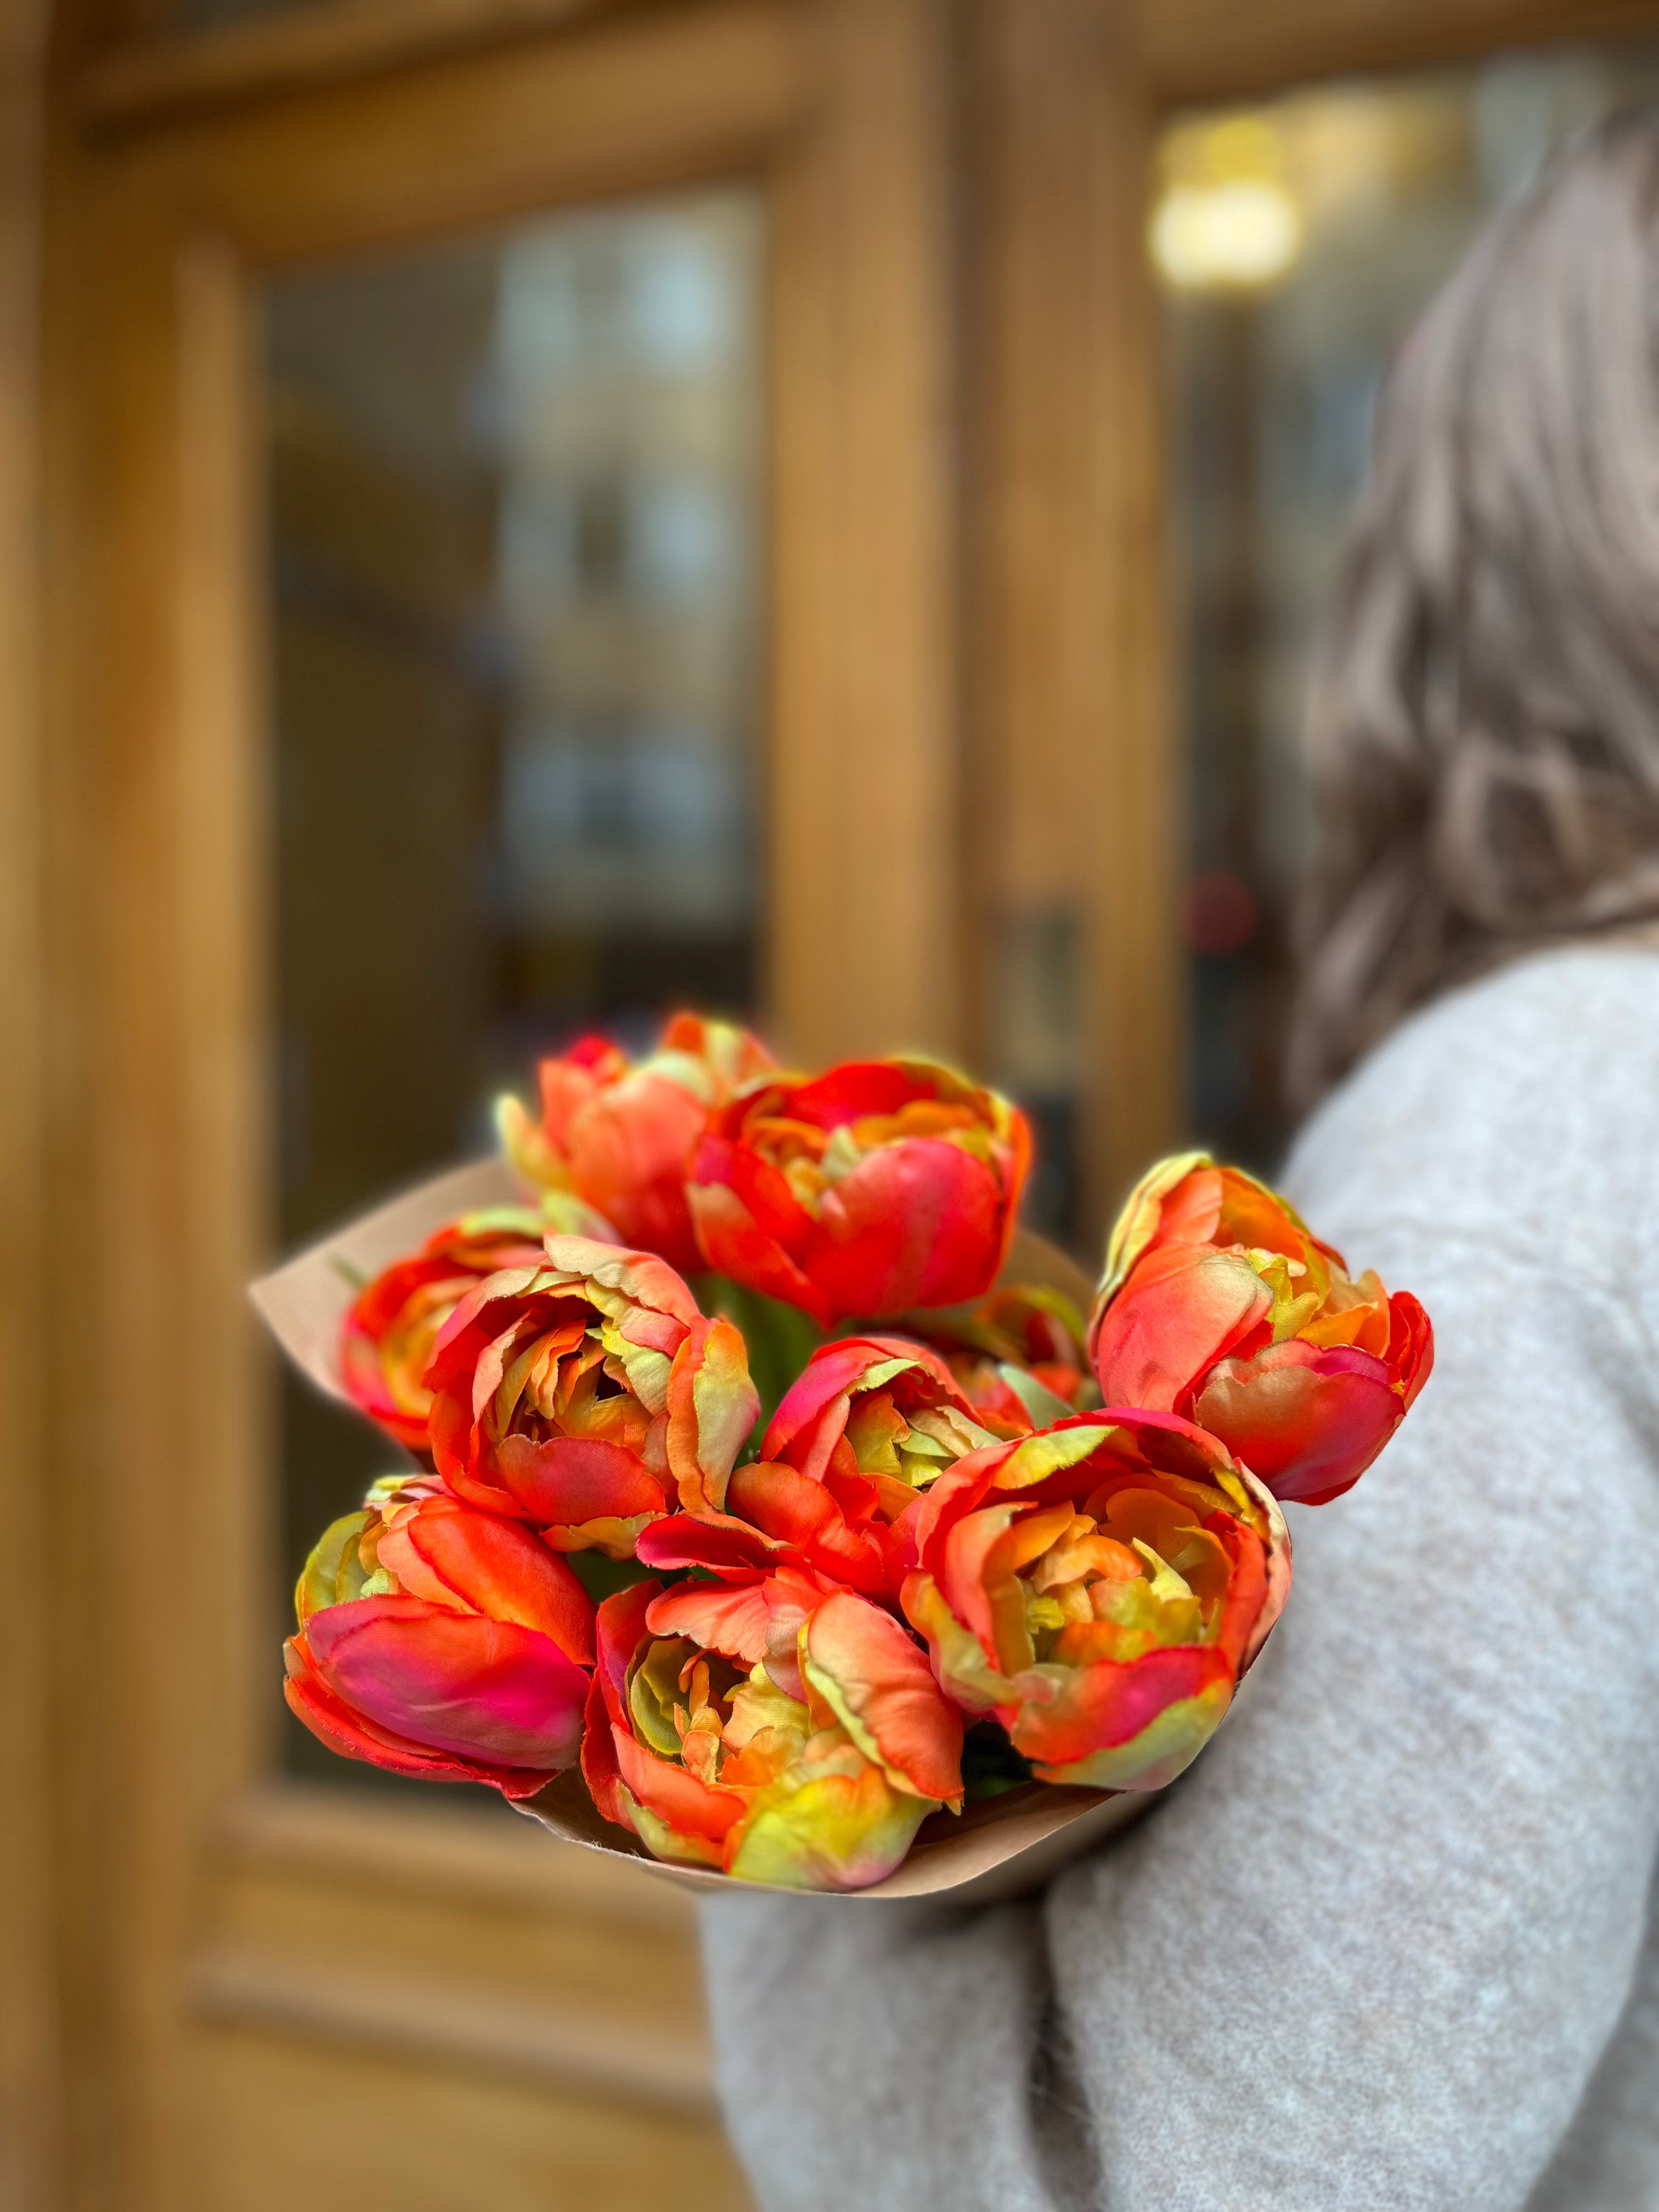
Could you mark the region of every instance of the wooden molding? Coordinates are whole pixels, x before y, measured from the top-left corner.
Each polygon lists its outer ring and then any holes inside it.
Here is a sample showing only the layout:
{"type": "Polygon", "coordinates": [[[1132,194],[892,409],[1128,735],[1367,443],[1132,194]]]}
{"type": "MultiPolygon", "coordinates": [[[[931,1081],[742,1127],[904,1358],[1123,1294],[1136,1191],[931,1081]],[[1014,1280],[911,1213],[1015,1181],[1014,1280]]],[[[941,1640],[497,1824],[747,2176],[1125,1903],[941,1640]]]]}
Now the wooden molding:
{"type": "Polygon", "coordinates": [[[215,1860],[233,1871],[363,1883],[477,1905],[554,1909],[616,1922],[669,1939],[689,1941],[695,1936],[696,1908],[688,1895],[665,1879],[554,1838],[536,1823],[488,1807],[389,1802],[349,1786],[272,1781],[234,1797],[222,1812],[214,1838],[215,1860]]]}
{"type": "Polygon", "coordinates": [[[196,2017],[392,2055],[488,2069],[703,2119],[716,2112],[710,2051],[697,2010],[694,1905],[666,1881],[556,1839],[497,1807],[392,1802],[353,1788],[286,1784],[258,1786],[231,1800],[216,1826],[210,1856],[207,1916],[185,1969],[189,2002],[196,2017]],[[501,1950],[503,1928],[524,1962],[510,1971],[501,1950]]]}
{"type": "Polygon", "coordinates": [[[647,2003],[623,2021],[605,2021],[581,2004],[562,2002],[556,1987],[541,2001],[508,1996],[494,1984],[409,1971],[398,1961],[342,1966],[285,1954],[249,1942],[216,1942],[201,1948],[187,1969],[188,2002],[198,2018],[452,2065],[474,2067],[701,2118],[717,2118],[719,2108],[707,2039],[688,2039],[653,2025],[647,2003]]]}
{"type": "Polygon", "coordinates": [[[75,104],[84,122],[100,128],[140,128],[280,94],[375,74],[453,53],[535,37],[627,4],[627,0],[325,0],[306,8],[202,32],[119,43],[88,64],[73,86],[75,104]]]}
{"type": "Polygon", "coordinates": [[[1148,90],[1161,106],[1256,97],[1322,76],[1424,68],[1473,58],[1508,46],[1631,36],[1659,27],[1659,6],[1652,0],[1264,0],[1257,7],[1240,8],[1235,0],[1138,0],[1139,53],[1148,90]]]}

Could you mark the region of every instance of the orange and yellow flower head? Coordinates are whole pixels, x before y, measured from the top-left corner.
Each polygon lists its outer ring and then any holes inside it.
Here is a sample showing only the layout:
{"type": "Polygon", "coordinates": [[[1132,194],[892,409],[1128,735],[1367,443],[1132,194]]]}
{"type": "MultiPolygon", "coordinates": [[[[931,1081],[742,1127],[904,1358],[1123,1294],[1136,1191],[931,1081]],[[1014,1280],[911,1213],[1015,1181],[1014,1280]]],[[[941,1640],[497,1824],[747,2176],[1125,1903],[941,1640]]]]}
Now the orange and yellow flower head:
{"type": "Polygon", "coordinates": [[[1005,1100],[934,1061],[900,1059],[843,1064],[813,1079],[757,1077],[715,1116],[693,1151],[687,1188],[699,1245],[708,1267],[806,1312],[826,1331],[849,1316],[876,1319],[978,1297],[991,1285],[1010,1241],[1031,1150],[1025,1119],[1005,1100]]]}
{"type": "Polygon", "coordinates": [[[1117,1790],[1158,1790],[1180,1773],[1208,1741],[1281,1609],[1291,1581],[1288,1537],[1273,1496],[1204,1431],[1169,1414],[1093,1413],[975,1454],[939,1480],[901,1526],[914,1562],[902,1589],[904,1614],[926,1638],[939,1683],[967,1712],[994,1715],[1041,1780],[1117,1790]]]}
{"type": "Polygon", "coordinates": [[[531,1521],[556,1550],[598,1549],[617,1559],[630,1559],[639,1531],[672,1504],[720,1510],[731,1471],[759,1413],[741,1335],[728,1320],[704,1317],[683,1279],[660,1258],[577,1237],[550,1236],[539,1261],[486,1278],[457,1307],[439,1336],[426,1377],[432,1392],[431,1442],[437,1470],[456,1495],[483,1509],[531,1521]]]}
{"type": "Polygon", "coordinates": [[[1432,1331],[1422,1306],[1407,1292],[1387,1293],[1375,1273],[1352,1279],[1340,1255],[1311,1234],[1287,1203],[1254,1177],[1194,1153],[1164,1161],[1138,1185],[1115,1227],[1091,1323],[1090,1353],[1104,1405],[1173,1411],[1209,1430],[1282,1500],[1320,1504],[1342,1493],[1370,1466],[1413,1402],[1432,1368],[1432,1331]]]}
{"type": "Polygon", "coordinates": [[[335,1752],[406,1776],[489,1783],[513,1799],[530,1796],[577,1759],[593,1656],[593,1605],[568,1565],[521,1522],[477,1510],[420,1476],[377,1484],[365,1509],[335,1522],[311,1553],[295,1592],[298,1632],[285,1645],[287,1702],[308,1729],[335,1752]]]}
{"type": "Polygon", "coordinates": [[[701,1265],[684,1190],[686,1160],[712,1115],[740,1085],[775,1064],[760,1042],[744,1029],[681,1012],[666,1022],[656,1050],[637,1064],[602,1036],[584,1038],[568,1052],[538,1065],[539,1114],[533,1117],[510,1095],[497,1101],[497,1123],[507,1158],[523,1178],[543,1189],[572,1192],[613,1224],[619,1241],[656,1253],[682,1273],[701,1265]]]}
{"type": "Polygon", "coordinates": [[[428,1454],[431,1395],[424,1377],[436,1338],[458,1304],[488,1274],[539,1260],[546,1224],[532,1209],[512,1207],[474,1212],[441,1227],[427,1239],[419,1252],[386,1268],[363,1289],[347,1312],[341,1338],[341,1377],[349,1398],[406,1449],[422,1455],[428,1454]]]}
{"type": "Polygon", "coordinates": [[[635,1832],[656,1856],[787,1888],[853,1890],[881,1880],[901,1862],[927,1814],[961,1801],[962,1716],[939,1688],[924,1654],[898,1620],[856,1595],[790,1571],[742,1593],[643,1583],[606,1600],[599,1610],[598,1659],[583,1748],[583,1773],[600,1813],[635,1832]]]}

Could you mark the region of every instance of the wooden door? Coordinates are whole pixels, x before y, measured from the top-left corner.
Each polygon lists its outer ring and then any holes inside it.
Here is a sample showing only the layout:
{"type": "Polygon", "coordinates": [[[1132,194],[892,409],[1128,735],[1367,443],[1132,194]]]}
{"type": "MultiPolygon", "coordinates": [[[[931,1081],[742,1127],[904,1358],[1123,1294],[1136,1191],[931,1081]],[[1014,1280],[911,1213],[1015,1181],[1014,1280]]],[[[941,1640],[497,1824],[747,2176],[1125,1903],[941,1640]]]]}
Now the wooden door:
{"type": "Polygon", "coordinates": [[[764,193],[769,227],[769,999],[802,1056],[928,1043],[1069,1099],[1078,1130],[1074,1225],[1092,1234],[1125,1179],[1180,1130],[1181,970],[1173,925],[1179,802],[1163,588],[1161,357],[1144,248],[1153,133],[1183,103],[1255,97],[1323,73],[1407,66],[1527,39],[1650,26],[1654,0],[327,0],[225,32],[92,52],[53,85],[47,128],[43,447],[29,437],[34,257],[27,225],[40,11],[12,0],[3,91],[19,159],[1,239],[0,542],[5,950],[3,1368],[21,1418],[3,1492],[9,1558],[48,1561],[4,1609],[6,1771],[19,1781],[0,1913],[9,2003],[0,2041],[15,2201],[115,2212],[257,2212],[266,2205],[738,2206],[744,2190],[717,2124],[690,1924],[677,1896],[446,1800],[394,1806],[284,1780],[276,1763],[270,1374],[240,1296],[270,1243],[268,778],[256,328],[271,273],[629,195],[741,179],[764,193]],[[45,562],[45,700],[27,635],[45,562]]]}
{"type": "Polygon", "coordinates": [[[106,72],[64,110],[54,149],[50,270],[53,675],[47,803],[57,1068],[48,1146],[52,1188],[73,1214],[53,1244],[95,1251],[52,1389],[64,1392],[60,1541],[82,1563],[64,1593],[63,1988],[67,2202],[180,2212],[286,2205],[737,2206],[744,2192],[716,2118],[690,1913],[679,1895],[436,1793],[411,1804],[285,1778],[278,1769],[270,1371],[242,1291],[270,1249],[271,849],[257,325],[273,273],[584,204],[735,179],[763,195],[770,237],[767,998],[796,1051],[816,1059],[903,1036],[951,1049],[961,1019],[957,978],[947,13],[940,0],[710,0],[710,4],[550,9],[511,39],[315,57],[298,15],[300,68],[263,65],[235,85],[106,72]]]}

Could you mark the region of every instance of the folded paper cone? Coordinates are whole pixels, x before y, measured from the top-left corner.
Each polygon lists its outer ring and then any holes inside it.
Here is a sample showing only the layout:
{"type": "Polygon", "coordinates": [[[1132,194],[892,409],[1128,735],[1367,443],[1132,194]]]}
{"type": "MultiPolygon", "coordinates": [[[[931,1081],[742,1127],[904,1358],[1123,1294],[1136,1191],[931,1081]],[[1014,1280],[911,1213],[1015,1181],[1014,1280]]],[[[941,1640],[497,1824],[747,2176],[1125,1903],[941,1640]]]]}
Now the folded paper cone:
{"type": "Polygon", "coordinates": [[[733,1878],[708,1869],[675,1865],[655,1859],[633,1838],[600,1817],[578,1778],[568,1773],[513,1808],[562,1839],[632,1860],[647,1870],[703,1893],[833,1896],[846,1901],[913,1900],[948,1894],[953,1905],[991,1905],[1027,1894],[1089,1848],[1148,1811],[1162,1792],[1105,1792],[1032,1783],[969,1807],[958,1817],[940,1810],[925,1820],[904,1861],[890,1876],[863,1889],[839,1892],[806,1892],[733,1878]]]}
{"type": "MultiPolygon", "coordinates": [[[[1029,1893],[1091,1846],[1147,1811],[1161,1793],[1101,1791],[1032,1783],[970,1806],[959,1817],[941,1810],[927,1817],[902,1864],[886,1879],[863,1890],[836,1893],[777,1892],[781,1894],[833,1894],[852,1902],[949,1896],[954,1904],[990,1904],[1029,1893]]],[[[331,1233],[251,1285],[251,1297],[288,1357],[325,1394],[343,1401],[338,1351],[343,1319],[362,1285],[390,1263],[415,1251],[434,1230],[465,1212],[526,1201],[505,1163],[493,1157],[447,1171],[331,1233]]],[[[560,1838],[633,1862],[648,1872],[700,1890],[750,1891],[771,1887],[656,1860],[632,1834],[602,1819],[574,1770],[514,1808],[560,1838]]],[[[999,1281],[1038,1284],[1060,1291],[1086,1313],[1094,1287],[1081,1268],[1047,1240],[1023,1231],[1017,1235],[999,1281]]]]}

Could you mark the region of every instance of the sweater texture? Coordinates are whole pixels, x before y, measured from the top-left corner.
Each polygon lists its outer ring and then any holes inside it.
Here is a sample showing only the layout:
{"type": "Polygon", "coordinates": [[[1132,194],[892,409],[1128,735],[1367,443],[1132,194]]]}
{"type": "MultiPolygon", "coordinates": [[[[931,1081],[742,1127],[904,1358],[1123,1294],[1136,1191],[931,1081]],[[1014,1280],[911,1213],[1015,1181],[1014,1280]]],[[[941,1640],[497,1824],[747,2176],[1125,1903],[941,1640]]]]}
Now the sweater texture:
{"type": "Polygon", "coordinates": [[[1398,1030],[1318,1112],[1296,1147],[1284,1184],[1319,1236],[1425,1304],[1437,1332],[1437,1368],[1408,1420],[1354,1491],[1322,1509],[1289,1508],[1296,1578],[1285,1617],[1217,1739],[1143,1820],[1022,1904],[988,1909],[734,1896],[705,1906],[703,1948],[727,2124],[765,2212],[1655,2212],[1659,2206],[1659,1945],[1652,1929],[1659,1843],[1659,953],[1578,949],[1534,957],[1439,1001],[1398,1030]]]}

